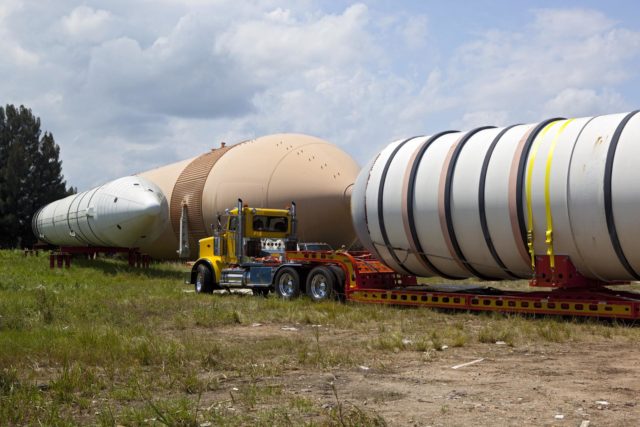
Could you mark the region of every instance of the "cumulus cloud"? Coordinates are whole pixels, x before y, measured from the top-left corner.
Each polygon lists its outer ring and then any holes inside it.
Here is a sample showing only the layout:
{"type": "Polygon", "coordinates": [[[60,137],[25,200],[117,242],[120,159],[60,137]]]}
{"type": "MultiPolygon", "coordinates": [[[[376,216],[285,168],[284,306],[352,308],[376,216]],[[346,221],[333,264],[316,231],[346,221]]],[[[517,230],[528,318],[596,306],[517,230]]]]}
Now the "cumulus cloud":
{"type": "Polygon", "coordinates": [[[555,114],[562,108],[568,109],[561,114],[595,114],[627,107],[623,96],[616,91],[616,86],[630,78],[633,61],[637,61],[640,53],[640,32],[616,27],[614,22],[598,12],[580,9],[554,10],[535,10],[532,23],[521,31],[511,32],[492,30],[480,35],[477,40],[461,46],[457,51],[450,68],[448,86],[457,88],[459,101],[464,107],[466,117],[482,116],[487,111],[499,112],[497,118],[510,121],[539,120],[544,116],[555,114]]]}
{"type": "Polygon", "coordinates": [[[544,105],[543,109],[551,115],[566,116],[581,116],[603,114],[620,111],[630,108],[624,100],[622,96],[618,93],[607,90],[598,91],[591,89],[586,89],[566,88],[561,91],[544,105]]]}
{"type": "Polygon", "coordinates": [[[338,15],[331,14],[307,17],[300,19],[292,15],[291,10],[276,9],[266,13],[261,17],[236,24],[222,34],[216,42],[216,51],[232,56],[237,59],[246,67],[261,77],[270,79],[287,78],[296,73],[312,71],[317,68],[340,67],[351,64],[356,64],[375,58],[376,51],[366,27],[368,16],[366,5],[357,4],[347,8],[344,12],[338,15]]]}
{"type": "Polygon", "coordinates": [[[609,18],[600,11],[587,9],[574,9],[538,9],[533,11],[534,19],[531,25],[535,33],[542,37],[553,40],[571,38],[580,40],[609,30],[615,26],[615,21],[609,18]]]}
{"type": "Polygon", "coordinates": [[[26,67],[33,67],[37,65],[39,61],[39,57],[36,52],[31,51],[23,46],[20,39],[9,30],[7,23],[12,15],[20,11],[24,6],[17,1],[8,1],[0,5],[0,69],[10,70],[10,65],[14,65],[19,68],[26,67]]]}
{"type": "Polygon", "coordinates": [[[503,26],[475,28],[454,44],[444,35],[432,32],[433,21],[428,12],[416,13],[397,7],[383,12],[378,4],[351,3],[341,7],[311,0],[300,1],[166,0],[151,3],[118,1],[100,4],[67,0],[55,3],[9,0],[0,3],[0,90],[4,101],[31,106],[60,145],[68,182],[83,189],[114,178],[202,153],[221,141],[234,142],[261,135],[285,131],[309,133],[339,144],[362,164],[393,139],[451,128],[464,129],[486,124],[505,125],[513,122],[536,121],[551,115],[589,115],[631,109],[630,81],[636,83],[640,30],[625,27],[598,10],[583,9],[538,9],[525,12],[525,23],[516,29],[503,26]]]}
{"type": "Polygon", "coordinates": [[[93,42],[97,42],[105,39],[113,32],[113,17],[110,12],[102,9],[96,10],[83,5],[72,10],[69,15],[62,18],[61,23],[63,30],[69,35],[82,41],[93,42]]]}
{"type": "Polygon", "coordinates": [[[258,87],[251,74],[244,68],[238,67],[234,61],[224,55],[214,54],[212,47],[214,37],[196,16],[188,15],[180,20],[170,35],[156,39],[151,46],[144,48],[136,40],[126,37],[111,40],[93,49],[89,63],[86,83],[88,90],[94,90],[104,98],[114,98],[120,104],[152,113],[197,118],[209,118],[229,116],[246,113],[251,110],[251,99],[258,87]]]}

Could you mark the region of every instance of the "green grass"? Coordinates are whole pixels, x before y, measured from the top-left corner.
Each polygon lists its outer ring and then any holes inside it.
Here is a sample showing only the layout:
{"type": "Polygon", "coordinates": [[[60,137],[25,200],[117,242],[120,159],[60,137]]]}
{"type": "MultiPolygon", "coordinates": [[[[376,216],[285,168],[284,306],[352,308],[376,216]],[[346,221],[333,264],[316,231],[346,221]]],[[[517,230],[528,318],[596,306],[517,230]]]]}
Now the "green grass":
{"type": "Polygon", "coordinates": [[[104,258],[92,261],[75,260],[71,268],[50,270],[46,256],[25,258],[19,251],[0,251],[0,425],[198,425],[206,421],[216,425],[384,425],[386,421],[370,408],[366,410],[343,400],[333,384],[334,402],[327,409],[317,397],[298,395],[292,376],[356,369],[359,364],[387,370],[397,353],[422,354],[421,361],[436,360],[444,346],[451,348],[505,342],[513,346],[544,342],[550,343],[617,339],[637,341],[640,336],[638,328],[591,321],[570,321],[553,318],[538,319],[492,314],[474,314],[328,302],[316,304],[305,298],[290,302],[246,295],[194,295],[182,282],[182,266],[170,264],[155,264],[147,271],[131,268],[123,261],[104,258]],[[292,332],[281,330],[284,326],[297,328],[292,332]]]}

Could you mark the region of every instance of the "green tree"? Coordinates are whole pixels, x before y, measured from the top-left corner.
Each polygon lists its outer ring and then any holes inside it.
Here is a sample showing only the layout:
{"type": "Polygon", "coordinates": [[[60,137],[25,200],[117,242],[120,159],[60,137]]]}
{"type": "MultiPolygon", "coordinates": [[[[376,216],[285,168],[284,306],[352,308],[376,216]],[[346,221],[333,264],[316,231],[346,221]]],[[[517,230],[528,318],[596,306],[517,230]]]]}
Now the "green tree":
{"type": "Polygon", "coordinates": [[[74,192],[73,188],[67,189],[62,172],[62,164],[59,158],[59,149],[51,133],[46,132],[42,135],[40,127],[40,119],[34,116],[30,109],[23,106],[17,107],[8,104],[5,108],[0,107],[0,247],[28,246],[37,241],[31,230],[31,221],[34,213],[41,207],[74,192]]]}

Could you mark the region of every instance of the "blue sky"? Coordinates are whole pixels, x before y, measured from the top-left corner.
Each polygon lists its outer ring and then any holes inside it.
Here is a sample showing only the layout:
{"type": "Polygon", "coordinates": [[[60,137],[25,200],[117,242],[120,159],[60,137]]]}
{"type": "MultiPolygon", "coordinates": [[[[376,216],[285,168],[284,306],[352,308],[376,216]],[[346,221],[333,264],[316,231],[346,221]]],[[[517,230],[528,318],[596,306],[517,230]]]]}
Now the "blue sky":
{"type": "Polygon", "coordinates": [[[44,129],[52,131],[60,148],[67,182],[83,190],[106,181],[202,153],[222,141],[233,142],[277,132],[300,132],[322,137],[342,147],[361,164],[394,139],[448,129],[538,121],[550,116],[582,116],[627,111],[640,107],[640,12],[636,2],[414,1],[247,1],[215,0],[73,1],[0,0],[0,103],[27,104],[42,120],[44,129]]]}

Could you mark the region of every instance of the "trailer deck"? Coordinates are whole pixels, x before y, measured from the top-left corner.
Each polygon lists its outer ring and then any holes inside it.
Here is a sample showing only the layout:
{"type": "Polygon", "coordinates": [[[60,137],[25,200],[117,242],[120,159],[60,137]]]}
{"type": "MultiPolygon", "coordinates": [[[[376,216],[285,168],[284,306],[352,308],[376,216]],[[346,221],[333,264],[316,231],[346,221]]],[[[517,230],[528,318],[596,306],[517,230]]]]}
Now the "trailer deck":
{"type": "Polygon", "coordinates": [[[444,290],[449,287],[455,289],[458,285],[442,285],[438,286],[419,286],[408,288],[380,289],[371,288],[353,290],[347,294],[347,299],[355,302],[420,306],[438,308],[511,313],[629,319],[640,319],[640,294],[631,292],[620,292],[608,289],[596,291],[586,289],[569,291],[561,290],[528,292],[524,291],[507,291],[489,287],[465,287],[464,289],[444,290]]]}
{"type": "Polygon", "coordinates": [[[640,319],[640,293],[610,289],[607,283],[584,278],[577,273],[568,258],[558,257],[555,268],[551,269],[547,259],[543,257],[536,258],[536,269],[529,285],[535,287],[548,287],[553,290],[505,290],[487,286],[455,284],[421,285],[414,276],[399,275],[366,252],[316,251],[287,251],[287,260],[313,264],[323,263],[337,265],[342,268],[346,275],[345,296],[347,301],[363,303],[414,306],[433,308],[511,313],[589,317],[634,320],[640,319]]]}

